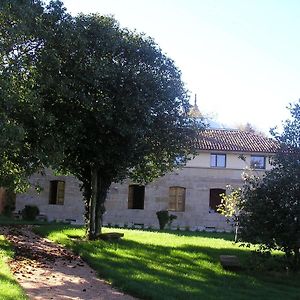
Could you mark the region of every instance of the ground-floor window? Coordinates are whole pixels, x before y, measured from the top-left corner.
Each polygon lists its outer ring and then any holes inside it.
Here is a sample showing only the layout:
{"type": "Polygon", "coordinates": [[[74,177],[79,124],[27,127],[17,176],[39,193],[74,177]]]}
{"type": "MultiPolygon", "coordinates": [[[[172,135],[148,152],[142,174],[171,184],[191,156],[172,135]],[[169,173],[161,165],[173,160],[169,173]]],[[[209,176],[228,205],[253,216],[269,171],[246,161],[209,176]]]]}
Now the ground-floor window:
{"type": "Polygon", "coordinates": [[[225,189],[215,188],[214,189],[210,189],[209,207],[210,211],[218,212],[217,211],[218,205],[222,204],[221,203],[221,194],[222,194],[226,193],[225,189]]]}
{"type": "Polygon", "coordinates": [[[176,186],[174,187],[170,187],[169,190],[169,210],[176,211],[185,211],[185,204],[186,190],[184,187],[180,187],[176,186]]]}
{"type": "Polygon", "coordinates": [[[54,181],[50,181],[49,198],[49,204],[58,205],[62,205],[64,204],[65,190],[65,182],[60,180],[52,180],[54,181]]]}
{"type": "Polygon", "coordinates": [[[144,204],[145,190],[145,186],[137,185],[129,185],[128,196],[128,209],[144,209],[144,204]]]}

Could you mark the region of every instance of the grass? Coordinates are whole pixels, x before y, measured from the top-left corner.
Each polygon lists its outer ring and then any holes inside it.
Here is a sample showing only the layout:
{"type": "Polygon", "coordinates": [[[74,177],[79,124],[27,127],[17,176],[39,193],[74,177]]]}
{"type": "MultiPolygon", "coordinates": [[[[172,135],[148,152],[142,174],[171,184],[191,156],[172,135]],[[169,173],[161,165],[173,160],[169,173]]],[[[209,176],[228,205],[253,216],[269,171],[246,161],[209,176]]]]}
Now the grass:
{"type": "Polygon", "coordinates": [[[0,226],[3,225],[43,225],[55,224],[58,225],[66,225],[69,223],[65,222],[58,221],[52,221],[38,220],[34,220],[30,221],[21,219],[17,219],[10,216],[0,215],[0,226]]]}
{"type": "Polygon", "coordinates": [[[2,235],[0,235],[0,300],[26,300],[29,298],[25,294],[22,289],[16,281],[11,273],[7,264],[8,259],[9,259],[13,256],[13,252],[10,244],[6,241],[2,235]]]}
{"type": "Polygon", "coordinates": [[[251,254],[249,248],[241,248],[231,242],[232,236],[228,234],[196,233],[186,232],[154,232],[138,230],[120,229],[110,229],[104,228],[104,232],[114,231],[126,233],[124,237],[119,243],[111,243],[100,241],[85,241],[81,239],[85,231],[81,228],[54,226],[42,226],[37,229],[39,233],[72,249],[79,254],[98,272],[101,277],[105,278],[120,289],[142,299],[223,299],[273,299],[300,299],[300,276],[296,274],[288,275],[284,272],[260,272],[247,269],[243,271],[233,272],[224,270],[219,263],[219,254],[237,255],[244,266],[248,265],[251,254]]]}
{"type": "Polygon", "coordinates": [[[27,221],[20,219],[14,219],[14,218],[3,215],[0,215],[0,225],[14,225],[18,224],[29,225],[39,225],[48,224],[48,222],[36,220],[34,221],[27,221]]]}

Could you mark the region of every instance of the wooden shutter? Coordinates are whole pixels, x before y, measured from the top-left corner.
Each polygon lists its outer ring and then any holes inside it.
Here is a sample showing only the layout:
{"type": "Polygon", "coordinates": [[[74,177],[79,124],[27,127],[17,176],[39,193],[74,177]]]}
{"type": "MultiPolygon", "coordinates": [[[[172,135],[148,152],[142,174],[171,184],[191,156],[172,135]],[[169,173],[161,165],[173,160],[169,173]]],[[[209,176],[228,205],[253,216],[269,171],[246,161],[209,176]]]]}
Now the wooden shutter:
{"type": "Polygon", "coordinates": [[[176,206],[176,187],[170,187],[169,190],[169,210],[173,210],[175,211],[177,207],[176,206]]]}
{"type": "Polygon", "coordinates": [[[185,188],[179,187],[177,189],[177,210],[180,211],[185,211],[185,188]]]}
{"type": "Polygon", "coordinates": [[[185,209],[185,188],[179,187],[170,187],[169,190],[169,210],[180,211],[184,211],[185,209]]]}
{"type": "Polygon", "coordinates": [[[63,181],[58,181],[57,184],[57,199],[56,203],[60,205],[63,205],[64,204],[65,188],[65,182],[63,181]]]}

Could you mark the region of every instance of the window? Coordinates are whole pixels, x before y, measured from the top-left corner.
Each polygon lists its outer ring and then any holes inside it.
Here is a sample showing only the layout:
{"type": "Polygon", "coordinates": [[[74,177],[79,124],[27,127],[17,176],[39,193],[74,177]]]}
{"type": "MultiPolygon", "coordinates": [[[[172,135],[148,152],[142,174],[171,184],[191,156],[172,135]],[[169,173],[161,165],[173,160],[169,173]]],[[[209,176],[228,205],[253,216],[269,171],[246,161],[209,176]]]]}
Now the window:
{"type": "Polygon", "coordinates": [[[221,203],[221,194],[225,194],[226,193],[225,189],[222,189],[217,188],[213,189],[210,189],[209,207],[210,211],[218,212],[217,211],[218,205],[222,204],[221,203]]]}
{"type": "Polygon", "coordinates": [[[211,167],[218,167],[225,168],[226,166],[226,154],[211,154],[211,167]]]}
{"type": "Polygon", "coordinates": [[[55,204],[59,205],[63,205],[64,203],[65,187],[65,183],[64,181],[54,180],[55,181],[50,181],[50,185],[49,200],[49,204],[51,204],[55,205],[55,204]]]}
{"type": "Polygon", "coordinates": [[[176,211],[185,211],[185,201],[186,189],[182,187],[170,187],[169,190],[169,210],[176,211]]]}
{"type": "Polygon", "coordinates": [[[264,156],[256,156],[252,155],[251,158],[250,164],[251,168],[258,169],[265,169],[266,165],[266,157],[264,156]]]}
{"type": "Polygon", "coordinates": [[[144,209],[144,202],[145,190],[145,186],[135,185],[131,185],[129,186],[128,197],[128,209],[144,209]]]}

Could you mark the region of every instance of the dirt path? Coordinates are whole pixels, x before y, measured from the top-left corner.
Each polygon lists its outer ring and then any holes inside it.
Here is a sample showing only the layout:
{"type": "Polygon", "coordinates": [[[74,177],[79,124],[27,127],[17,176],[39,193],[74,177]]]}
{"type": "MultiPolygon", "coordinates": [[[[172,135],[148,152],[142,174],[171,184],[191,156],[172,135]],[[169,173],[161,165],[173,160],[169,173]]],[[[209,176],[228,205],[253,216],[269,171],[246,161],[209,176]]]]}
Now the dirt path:
{"type": "Polygon", "coordinates": [[[10,266],[14,275],[29,297],[34,300],[45,300],[53,299],[57,300],[64,299],[77,299],[92,300],[109,299],[115,300],[119,299],[130,300],[136,299],[117,291],[104,281],[96,277],[96,273],[79,257],[62,247],[33,233],[28,227],[8,227],[0,229],[0,234],[4,234],[9,241],[12,242],[15,248],[15,259],[11,261],[10,266]]]}

